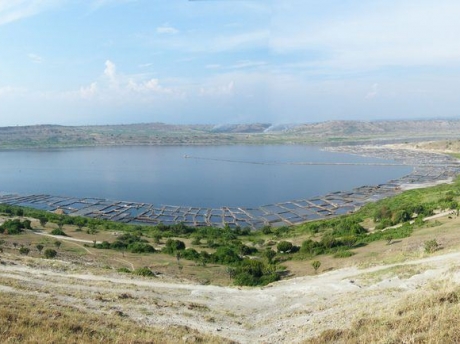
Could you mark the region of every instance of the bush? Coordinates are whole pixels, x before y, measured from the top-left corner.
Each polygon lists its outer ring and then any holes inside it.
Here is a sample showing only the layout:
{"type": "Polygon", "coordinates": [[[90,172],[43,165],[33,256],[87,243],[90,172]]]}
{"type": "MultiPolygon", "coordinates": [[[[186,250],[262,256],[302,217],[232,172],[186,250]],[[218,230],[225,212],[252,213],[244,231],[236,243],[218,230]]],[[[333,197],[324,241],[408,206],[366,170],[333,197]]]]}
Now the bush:
{"type": "Polygon", "coordinates": [[[148,244],[139,242],[129,244],[127,250],[133,253],[151,253],[155,252],[155,251],[154,247],[148,244]]]}
{"type": "Polygon", "coordinates": [[[28,255],[30,251],[30,249],[25,247],[21,247],[19,250],[19,253],[22,255],[28,255]]]}
{"type": "Polygon", "coordinates": [[[262,261],[256,260],[252,260],[246,259],[237,267],[234,273],[234,283],[238,285],[250,286],[265,285],[269,283],[273,282],[279,279],[279,277],[274,271],[271,267],[267,267],[262,261]]]}
{"type": "Polygon", "coordinates": [[[147,267],[141,267],[143,268],[139,268],[133,271],[134,274],[142,276],[149,277],[155,276],[155,274],[147,267]]]}
{"type": "Polygon", "coordinates": [[[424,246],[426,254],[427,253],[432,253],[436,251],[438,249],[439,245],[435,239],[431,239],[433,240],[425,241],[424,246]]]}
{"type": "Polygon", "coordinates": [[[44,246],[41,244],[37,244],[36,246],[37,250],[41,253],[42,249],[43,251],[44,246]]]}
{"type": "Polygon", "coordinates": [[[23,223],[18,219],[13,219],[15,220],[8,220],[3,223],[0,227],[0,233],[11,234],[9,235],[19,234],[22,232],[25,227],[23,223]]]}
{"type": "Polygon", "coordinates": [[[287,253],[291,252],[292,248],[293,248],[293,244],[290,242],[286,241],[282,241],[277,244],[277,251],[281,253],[287,253]]]}
{"type": "Polygon", "coordinates": [[[200,256],[200,255],[195,249],[191,248],[188,248],[182,252],[181,255],[184,259],[191,260],[198,260],[200,256]]]}
{"type": "Polygon", "coordinates": [[[51,232],[52,236],[53,235],[68,236],[67,235],[62,229],[58,228],[54,229],[51,232]]]}
{"type": "Polygon", "coordinates": [[[166,242],[165,246],[162,250],[162,252],[169,254],[173,254],[177,251],[180,251],[185,249],[185,243],[179,240],[172,239],[168,239],[166,242]]]}
{"type": "Polygon", "coordinates": [[[314,261],[313,260],[311,264],[315,271],[315,274],[321,265],[321,262],[317,260],[314,261]]]}
{"type": "Polygon", "coordinates": [[[345,250],[341,251],[337,251],[339,252],[335,253],[333,257],[336,258],[347,258],[353,256],[355,253],[351,251],[345,250]]]}
{"type": "Polygon", "coordinates": [[[231,247],[225,246],[220,246],[213,254],[209,255],[213,262],[223,264],[231,264],[240,262],[242,260],[238,253],[231,247]]]}
{"type": "Polygon", "coordinates": [[[44,253],[45,258],[49,259],[53,258],[57,256],[57,251],[53,250],[55,249],[49,249],[49,248],[45,250],[44,253]]]}

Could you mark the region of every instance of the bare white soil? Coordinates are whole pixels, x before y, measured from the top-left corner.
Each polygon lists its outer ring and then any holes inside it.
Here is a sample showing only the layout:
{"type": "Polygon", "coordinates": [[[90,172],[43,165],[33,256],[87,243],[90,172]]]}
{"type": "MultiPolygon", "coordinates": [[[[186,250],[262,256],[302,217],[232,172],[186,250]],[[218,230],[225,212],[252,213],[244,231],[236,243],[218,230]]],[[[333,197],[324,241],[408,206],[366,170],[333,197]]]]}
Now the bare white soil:
{"type": "Polygon", "coordinates": [[[57,260],[53,261],[35,258],[20,258],[4,254],[0,258],[0,292],[31,294],[49,299],[56,304],[72,306],[83,310],[113,316],[126,316],[142,324],[166,328],[171,325],[184,325],[203,332],[228,338],[243,343],[297,343],[316,335],[328,328],[347,328],[355,318],[394,312],[395,306],[409,295],[433,288],[433,283],[455,283],[460,280],[459,262],[460,253],[450,253],[401,264],[380,266],[365,269],[347,268],[318,275],[281,281],[264,288],[246,288],[199,285],[171,279],[165,276],[145,278],[111,272],[93,274],[86,271],[85,266],[57,260]]]}

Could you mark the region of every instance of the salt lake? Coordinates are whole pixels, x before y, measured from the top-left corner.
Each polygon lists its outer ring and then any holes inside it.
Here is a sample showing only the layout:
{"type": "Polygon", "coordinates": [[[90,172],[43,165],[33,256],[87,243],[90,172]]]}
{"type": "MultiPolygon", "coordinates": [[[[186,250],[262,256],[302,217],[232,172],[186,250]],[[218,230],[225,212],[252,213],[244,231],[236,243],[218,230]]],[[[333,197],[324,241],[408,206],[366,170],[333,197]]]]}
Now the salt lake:
{"type": "Polygon", "coordinates": [[[318,147],[298,145],[257,145],[251,146],[236,145],[232,146],[161,146],[105,147],[41,150],[0,151],[0,191],[7,193],[30,194],[45,194],[74,197],[89,197],[147,203],[157,205],[174,205],[216,208],[224,206],[253,207],[296,199],[305,199],[335,191],[348,190],[364,185],[376,185],[405,175],[413,171],[410,166],[354,165],[327,165],[331,163],[383,163],[392,161],[322,150],[318,147]],[[309,165],[305,162],[318,164],[309,165]]]}

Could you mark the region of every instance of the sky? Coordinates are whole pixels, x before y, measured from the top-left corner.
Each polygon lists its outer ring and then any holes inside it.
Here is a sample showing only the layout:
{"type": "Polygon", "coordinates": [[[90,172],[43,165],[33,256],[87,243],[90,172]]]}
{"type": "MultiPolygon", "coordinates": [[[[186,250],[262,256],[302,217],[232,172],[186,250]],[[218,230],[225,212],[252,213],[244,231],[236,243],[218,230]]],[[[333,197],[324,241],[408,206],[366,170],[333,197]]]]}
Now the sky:
{"type": "Polygon", "coordinates": [[[455,0],[106,0],[0,0],[0,126],[43,124],[77,125],[161,122],[174,124],[289,123],[304,123],[334,120],[374,120],[458,118],[460,106],[460,2],[455,0]]]}

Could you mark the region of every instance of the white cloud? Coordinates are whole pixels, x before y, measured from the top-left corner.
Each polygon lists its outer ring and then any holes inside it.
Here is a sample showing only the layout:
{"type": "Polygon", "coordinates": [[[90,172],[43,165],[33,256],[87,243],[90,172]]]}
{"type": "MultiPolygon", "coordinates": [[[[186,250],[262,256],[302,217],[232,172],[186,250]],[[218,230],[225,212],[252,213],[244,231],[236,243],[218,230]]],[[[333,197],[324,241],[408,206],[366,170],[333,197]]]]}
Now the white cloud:
{"type": "Polygon", "coordinates": [[[43,62],[43,58],[42,57],[38,55],[33,53],[29,53],[28,56],[31,61],[35,63],[41,63],[43,62]]]}
{"type": "Polygon", "coordinates": [[[108,60],[106,60],[105,65],[104,74],[108,79],[111,86],[117,86],[118,82],[116,72],[116,66],[112,61],[108,60]]]}
{"type": "Polygon", "coordinates": [[[146,63],[138,65],[138,67],[142,68],[146,68],[151,66],[154,64],[152,63],[146,63]]]}
{"type": "Polygon", "coordinates": [[[266,62],[262,61],[258,61],[242,60],[244,61],[239,61],[233,65],[230,66],[231,69],[240,69],[249,68],[266,66],[267,64],[266,62]]]}
{"type": "Polygon", "coordinates": [[[367,99],[371,99],[377,96],[379,87],[380,86],[376,83],[374,83],[371,88],[368,92],[365,97],[367,99]]]}
{"type": "Polygon", "coordinates": [[[179,33],[179,30],[167,24],[164,25],[156,28],[156,32],[159,34],[175,34],[179,33]]]}
{"type": "Polygon", "coordinates": [[[95,96],[98,90],[97,82],[94,82],[89,85],[90,86],[85,87],[81,87],[79,93],[81,98],[86,99],[90,99],[95,96]]]}
{"type": "Polygon", "coordinates": [[[17,94],[24,93],[26,90],[23,88],[16,87],[10,86],[2,86],[4,87],[0,87],[0,97],[17,94]]]}
{"type": "Polygon", "coordinates": [[[457,34],[460,30],[460,2],[452,0],[437,2],[430,0],[406,0],[408,1],[363,2],[340,16],[327,15],[317,18],[300,18],[298,13],[308,13],[307,2],[294,1],[297,6],[285,6],[274,12],[276,24],[271,36],[270,45],[273,51],[282,54],[300,52],[307,53],[315,63],[333,68],[350,69],[372,69],[387,66],[435,66],[449,64],[457,64],[460,59],[460,47],[457,43],[457,34]]]}
{"type": "Polygon", "coordinates": [[[199,92],[200,96],[224,96],[233,95],[234,91],[234,88],[235,84],[233,80],[226,84],[209,86],[201,87],[199,92]]]}
{"type": "Polygon", "coordinates": [[[0,0],[0,25],[8,24],[9,23],[39,14],[40,13],[62,4],[66,0],[0,0]]]}
{"type": "Polygon", "coordinates": [[[145,93],[149,92],[152,93],[172,93],[172,90],[169,88],[163,87],[160,83],[158,79],[151,79],[147,81],[138,83],[132,79],[131,78],[128,82],[127,86],[126,86],[128,90],[136,92],[145,93]]]}

